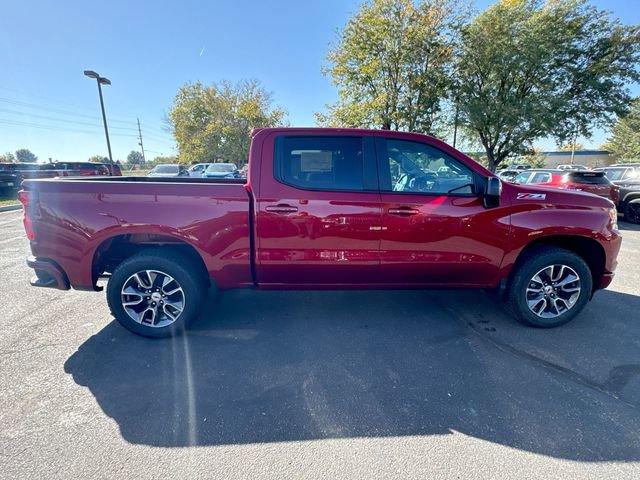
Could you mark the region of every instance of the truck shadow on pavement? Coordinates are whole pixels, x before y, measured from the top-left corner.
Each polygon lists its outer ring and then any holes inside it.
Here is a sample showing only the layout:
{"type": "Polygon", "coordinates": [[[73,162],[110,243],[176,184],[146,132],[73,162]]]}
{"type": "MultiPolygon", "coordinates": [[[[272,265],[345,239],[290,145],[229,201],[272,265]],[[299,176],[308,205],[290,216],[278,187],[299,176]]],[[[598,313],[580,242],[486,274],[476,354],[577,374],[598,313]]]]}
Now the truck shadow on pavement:
{"type": "MultiPolygon", "coordinates": [[[[291,292],[234,291],[210,298],[206,311],[185,337],[154,341],[131,334],[114,321],[84,343],[65,363],[65,371],[92,392],[103,411],[117,422],[123,437],[130,443],[164,447],[257,443],[340,438],[463,434],[518,449],[561,458],[583,461],[640,460],[640,406],[622,395],[622,390],[640,385],[634,363],[625,358],[618,360],[627,368],[612,379],[608,368],[592,372],[588,365],[599,363],[600,348],[609,350],[608,342],[616,343],[617,327],[611,326],[611,339],[605,333],[612,319],[603,318],[600,309],[609,304],[623,304],[631,311],[640,312],[640,297],[602,291],[576,322],[552,331],[529,329],[518,325],[482,293],[445,291],[291,292]],[[607,382],[619,382],[609,388],[607,382]]],[[[636,326],[625,338],[635,346],[635,366],[640,362],[637,352],[640,331],[636,326]]]]}

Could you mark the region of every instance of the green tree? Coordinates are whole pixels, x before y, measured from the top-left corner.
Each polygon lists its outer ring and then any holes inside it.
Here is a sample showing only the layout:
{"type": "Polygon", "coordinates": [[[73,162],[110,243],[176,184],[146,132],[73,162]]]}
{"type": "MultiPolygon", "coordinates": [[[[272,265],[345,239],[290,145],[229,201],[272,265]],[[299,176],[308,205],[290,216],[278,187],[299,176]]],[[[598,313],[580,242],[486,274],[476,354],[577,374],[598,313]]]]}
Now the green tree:
{"type": "Polygon", "coordinates": [[[281,108],[272,106],[272,95],[262,87],[258,80],[248,80],[233,84],[225,81],[205,87],[201,82],[187,84],[179,89],[168,117],[178,147],[180,162],[191,163],[221,159],[241,165],[247,161],[250,142],[250,133],[255,128],[285,125],[286,112],[281,108]]]}
{"type": "Polygon", "coordinates": [[[88,159],[89,162],[98,163],[109,163],[109,158],[106,157],[101,155],[94,155],[88,159]]]}
{"type": "Polygon", "coordinates": [[[180,163],[178,157],[176,156],[156,156],[151,163],[154,165],[161,164],[167,164],[180,163]]]}
{"type": "Polygon", "coordinates": [[[490,169],[494,170],[510,156],[529,153],[535,139],[552,136],[561,144],[578,136],[590,137],[592,127],[605,125],[629,106],[630,94],[626,85],[639,79],[637,65],[640,57],[638,27],[627,27],[610,18],[609,14],[587,4],[585,0],[549,0],[545,3],[537,0],[503,0],[488,8],[463,29],[459,60],[456,69],[459,78],[458,103],[463,122],[477,134],[486,152],[490,169]]]}
{"type": "Polygon", "coordinates": [[[636,99],[633,103],[632,107],[628,114],[619,118],[614,125],[611,132],[611,136],[604,145],[604,148],[617,156],[623,161],[640,160],[640,99],[636,99]]]}
{"type": "Polygon", "coordinates": [[[583,144],[579,142],[574,143],[570,141],[568,142],[560,145],[558,148],[559,151],[569,152],[572,151],[577,151],[584,150],[584,144],[583,144]]]}
{"type": "Polygon", "coordinates": [[[543,168],[545,165],[546,155],[539,149],[534,147],[530,152],[526,154],[521,157],[523,162],[527,164],[533,168],[543,168]]]}
{"type": "Polygon", "coordinates": [[[33,154],[30,150],[23,148],[24,149],[20,149],[15,152],[15,156],[18,162],[25,163],[32,162],[36,162],[38,158],[35,154],[33,154]]]}
{"type": "Polygon", "coordinates": [[[330,66],[326,71],[338,88],[339,101],[328,107],[328,113],[316,113],[317,122],[328,126],[373,127],[431,133],[442,112],[443,101],[451,87],[451,67],[455,43],[463,16],[456,0],[426,0],[416,4],[413,0],[369,0],[362,4],[359,10],[348,22],[341,33],[337,44],[328,54],[330,66]]]}
{"type": "Polygon", "coordinates": [[[127,163],[131,165],[138,165],[142,164],[144,159],[143,158],[142,153],[141,153],[137,151],[131,151],[127,156],[127,163]]]}
{"type": "Polygon", "coordinates": [[[9,152],[5,152],[7,153],[0,155],[0,163],[15,163],[16,159],[13,153],[9,152]]]}

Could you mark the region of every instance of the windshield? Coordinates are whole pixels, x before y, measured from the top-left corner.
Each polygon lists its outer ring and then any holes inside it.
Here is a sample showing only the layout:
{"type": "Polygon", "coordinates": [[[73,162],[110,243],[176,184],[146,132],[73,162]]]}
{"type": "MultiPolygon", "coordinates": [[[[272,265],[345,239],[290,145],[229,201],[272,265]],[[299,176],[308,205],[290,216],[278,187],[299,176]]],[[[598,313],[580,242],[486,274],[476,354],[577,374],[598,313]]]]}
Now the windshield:
{"type": "Polygon", "coordinates": [[[575,183],[589,184],[604,185],[610,184],[610,180],[604,174],[600,172],[573,172],[568,174],[568,178],[575,183]]]}
{"type": "Polygon", "coordinates": [[[179,165],[157,165],[153,170],[154,173],[177,173],[179,169],[179,165]]]}
{"type": "Polygon", "coordinates": [[[529,172],[522,172],[515,177],[514,181],[515,183],[526,184],[529,177],[530,177],[531,173],[529,172]]]}
{"type": "Polygon", "coordinates": [[[617,181],[625,179],[632,177],[633,176],[629,174],[633,171],[631,169],[623,168],[606,168],[601,171],[604,171],[607,178],[612,181],[617,181]]]}
{"type": "Polygon", "coordinates": [[[226,163],[221,163],[219,164],[213,164],[208,166],[206,171],[208,172],[221,173],[230,173],[234,172],[237,168],[234,164],[226,163]]]}

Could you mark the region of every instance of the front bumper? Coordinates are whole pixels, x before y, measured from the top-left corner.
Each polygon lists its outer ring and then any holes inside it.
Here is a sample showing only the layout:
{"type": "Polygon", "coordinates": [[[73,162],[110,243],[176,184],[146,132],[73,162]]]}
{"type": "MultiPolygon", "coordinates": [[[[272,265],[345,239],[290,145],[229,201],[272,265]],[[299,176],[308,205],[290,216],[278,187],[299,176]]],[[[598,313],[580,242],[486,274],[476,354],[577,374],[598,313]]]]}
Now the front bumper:
{"type": "Polygon", "coordinates": [[[30,284],[37,287],[52,288],[62,290],[70,290],[70,285],[67,276],[63,270],[53,261],[46,259],[40,259],[32,256],[27,258],[27,265],[31,268],[35,270],[36,275],[30,280],[30,284]]]}
{"type": "Polygon", "coordinates": [[[612,282],[614,277],[614,273],[603,273],[600,278],[599,281],[598,285],[596,286],[596,290],[599,289],[604,289],[608,287],[611,283],[612,282]]]}

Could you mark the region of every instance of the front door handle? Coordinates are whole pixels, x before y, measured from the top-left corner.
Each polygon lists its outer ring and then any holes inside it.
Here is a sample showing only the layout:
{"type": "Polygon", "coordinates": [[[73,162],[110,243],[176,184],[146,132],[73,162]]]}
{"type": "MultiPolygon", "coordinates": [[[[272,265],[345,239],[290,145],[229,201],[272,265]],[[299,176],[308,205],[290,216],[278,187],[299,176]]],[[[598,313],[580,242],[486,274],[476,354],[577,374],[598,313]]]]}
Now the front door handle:
{"type": "Polygon", "coordinates": [[[270,205],[265,207],[265,211],[269,212],[286,214],[290,213],[294,213],[298,211],[297,207],[286,204],[279,204],[277,205],[270,205]]]}
{"type": "Polygon", "coordinates": [[[403,207],[395,208],[389,208],[388,213],[392,215],[403,216],[409,216],[418,214],[421,212],[417,209],[411,208],[412,207],[402,206],[403,207]]]}

